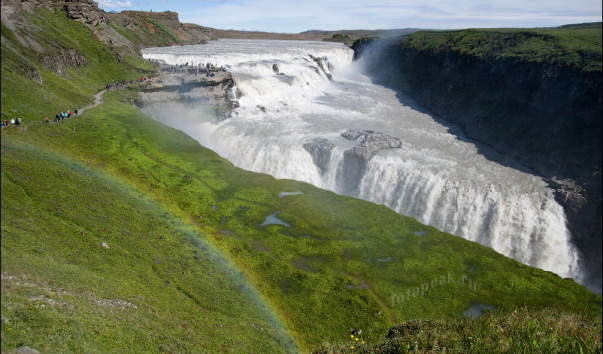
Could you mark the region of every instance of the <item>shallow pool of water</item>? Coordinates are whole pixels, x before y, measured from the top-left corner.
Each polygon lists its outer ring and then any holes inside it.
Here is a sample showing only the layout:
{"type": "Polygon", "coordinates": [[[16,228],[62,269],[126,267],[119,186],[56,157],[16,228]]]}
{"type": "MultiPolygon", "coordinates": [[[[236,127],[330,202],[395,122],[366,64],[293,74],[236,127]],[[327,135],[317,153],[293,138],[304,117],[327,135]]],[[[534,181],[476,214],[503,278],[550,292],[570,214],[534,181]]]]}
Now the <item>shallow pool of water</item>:
{"type": "Polygon", "coordinates": [[[388,262],[392,260],[393,259],[390,255],[389,257],[384,258],[380,258],[376,260],[379,262],[388,262]]]}
{"type": "Polygon", "coordinates": [[[282,225],[287,227],[291,227],[291,225],[282,220],[277,217],[278,214],[280,214],[280,211],[276,211],[266,217],[264,222],[258,226],[262,227],[273,224],[282,225]]]}
{"type": "Polygon", "coordinates": [[[464,312],[464,316],[468,318],[471,317],[478,317],[482,315],[483,310],[487,310],[485,309],[492,310],[496,308],[494,307],[496,306],[479,303],[471,305],[468,309],[467,308],[464,312]]]}
{"type": "Polygon", "coordinates": [[[299,191],[295,192],[283,192],[279,193],[279,198],[283,198],[285,196],[295,195],[299,195],[304,194],[302,191],[299,191]]]}

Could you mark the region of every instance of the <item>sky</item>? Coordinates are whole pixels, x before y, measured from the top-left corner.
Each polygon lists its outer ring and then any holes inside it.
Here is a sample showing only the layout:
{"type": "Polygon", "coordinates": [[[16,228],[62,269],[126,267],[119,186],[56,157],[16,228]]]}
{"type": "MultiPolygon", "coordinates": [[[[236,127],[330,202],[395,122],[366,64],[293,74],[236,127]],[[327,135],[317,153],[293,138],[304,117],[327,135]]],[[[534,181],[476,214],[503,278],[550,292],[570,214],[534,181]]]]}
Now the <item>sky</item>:
{"type": "Polygon", "coordinates": [[[298,33],[310,29],[331,30],[354,29],[393,29],[410,28],[433,29],[449,29],[511,27],[551,27],[569,24],[602,21],[602,0],[385,0],[374,1],[342,0],[96,0],[100,8],[106,11],[138,10],[143,11],[172,11],[178,13],[180,22],[197,24],[218,29],[226,29],[288,33],[298,33]]]}

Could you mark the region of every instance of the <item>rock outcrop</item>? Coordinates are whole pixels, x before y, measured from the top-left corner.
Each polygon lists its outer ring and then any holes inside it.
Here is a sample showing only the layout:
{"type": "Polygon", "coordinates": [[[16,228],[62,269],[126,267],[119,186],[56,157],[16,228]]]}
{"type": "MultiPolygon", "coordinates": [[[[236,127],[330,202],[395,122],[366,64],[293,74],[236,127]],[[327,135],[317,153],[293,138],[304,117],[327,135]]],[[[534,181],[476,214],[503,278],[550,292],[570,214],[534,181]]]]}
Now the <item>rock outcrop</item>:
{"type": "Polygon", "coordinates": [[[155,30],[156,23],[160,23],[168,28],[172,33],[179,44],[202,44],[208,41],[217,39],[216,34],[214,29],[194,24],[184,24],[179,21],[178,13],[169,11],[161,12],[133,11],[123,11],[117,15],[125,18],[120,20],[131,21],[130,26],[139,26],[147,28],[153,33],[155,30]]]}
{"type": "Polygon", "coordinates": [[[80,68],[86,65],[87,61],[86,57],[78,53],[76,49],[72,48],[70,49],[58,48],[56,52],[52,56],[48,55],[44,56],[41,60],[42,64],[48,68],[62,75],[66,67],[75,67],[80,68]]]}
{"type": "Polygon", "coordinates": [[[386,134],[369,130],[362,130],[348,129],[341,134],[341,136],[349,140],[360,140],[359,146],[354,149],[362,150],[362,154],[367,156],[369,160],[374,154],[380,150],[392,148],[399,148],[403,145],[401,139],[386,134]]]}
{"type": "Polygon", "coordinates": [[[152,80],[140,89],[141,99],[136,102],[140,109],[146,106],[164,106],[176,103],[197,107],[201,105],[208,106],[221,107],[216,113],[216,119],[220,120],[229,116],[231,111],[236,106],[236,101],[229,99],[229,93],[234,85],[231,73],[217,68],[209,69],[192,68],[181,66],[162,65],[159,77],[152,80]]]}
{"type": "Polygon", "coordinates": [[[68,17],[94,26],[105,22],[105,12],[98,8],[97,2],[90,0],[2,0],[2,23],[9,22],[10,29],[13,22],[22,22],[22,17],[24,13],[32,14],[36,8],[45,8],[54,11],[65,10],[68,17]]]}
{"type": "Polygon", "coordinates": [[[335,145],[326,139],[322,138],[316,138],[305,143],[303,146],[311,155],[314,163],[318,168],[320,173],[324,174],[328,168],[329,162],[331,158],[331,154],[333,149],[335,145]]]}
{"type": "MultiPolygon", "coordinates": [[[[332,76],[325,68],[325,63],[326,58],[316,57],[310,54],[309,53],[309,57],[315,62],[328,79],[332,81],[332,76]]],[[[327,67],[330,71],[332,68],[328,62],[327,67]]]]}
{"type": "MultiPolygon", "coordinates": [[[[403,142],[398,138],[380,132],[376,132],[369,130],[363,130],[349,129],[340,134],[341,136],[349,140],[358,141],[358,145],[344,152],[339,184],[344,194],[353,195],[355,190],[358,188],[361,179],[371,158],[381,150],[399,148],[403,147],[403,142]]],[[[335,145],[326,139],[322,138],[317,138],[306,142],[303,146],[311,155],[314,163],[318,168],[320,173],[323,174],[327,171],[331,159],[331,155],[335,145]]]]}
{"type": "Polygon", "coordinates": [[[402,147],[402,141],[398,138],[383,133],[366,130],[350,130],[348,129],[340,135],[349,140],[358,140],[359,144],[355,147],[344,152],[343,167],[343,181],[342,186],[344,186],[346,194],[351,194],[359,185],[370,159],[381,150],[402,147]]]}
{"type": "MultiPolygon", "coordinates": [[[[64,0],[64,4],[63,7],[66,11],[68,17],[85,23],[90,25],[95,26],[106,21],[104,16],[105,12],[99,9],[98,5],[95,1],[91,0],[64,0]]],[[[60,2],[56,3],[60,6],[60,2]]]]}
{"type": "Polygon", "coordinates": [[[183,26],[179,21],[178,13],[170,11],[161,12],[143,11],[122,11],[120,14],[138,21],[142,22],[146,20],[157,20],[161,22],[172,29],[179,29],[183,26]]]}

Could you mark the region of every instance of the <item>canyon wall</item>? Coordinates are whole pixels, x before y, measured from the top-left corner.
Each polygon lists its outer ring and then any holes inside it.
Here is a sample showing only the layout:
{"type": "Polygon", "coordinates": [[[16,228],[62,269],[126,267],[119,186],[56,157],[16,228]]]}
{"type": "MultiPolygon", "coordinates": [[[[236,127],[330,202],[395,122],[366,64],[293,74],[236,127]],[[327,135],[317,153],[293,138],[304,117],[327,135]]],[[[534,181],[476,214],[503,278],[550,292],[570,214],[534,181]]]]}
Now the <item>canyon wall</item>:
{"type": "Polygon", "coordinates": [[[582,34],[594,29],[600,38],[601,23],[559,29],[555,32],[541,34],[527,31],[502,32],[470,30],[441,33],[421,33],[390,39],[363,39],[354,43],[355,59],[364,61],[369,73],[375,81],[400,91],[444,121],[460,127],[466,136],[518,161],[530,171],[547,179],[551,187],[556,190],[556,199],[564,207],[574,242],[584,255],[587,272],[594,282],[601,283],[601,208],[602,88],[600,39],[598,53],[582,43],[572,45],[588,47],[574,52],[563,47],[565,31],[575,30],[582,34]]]}

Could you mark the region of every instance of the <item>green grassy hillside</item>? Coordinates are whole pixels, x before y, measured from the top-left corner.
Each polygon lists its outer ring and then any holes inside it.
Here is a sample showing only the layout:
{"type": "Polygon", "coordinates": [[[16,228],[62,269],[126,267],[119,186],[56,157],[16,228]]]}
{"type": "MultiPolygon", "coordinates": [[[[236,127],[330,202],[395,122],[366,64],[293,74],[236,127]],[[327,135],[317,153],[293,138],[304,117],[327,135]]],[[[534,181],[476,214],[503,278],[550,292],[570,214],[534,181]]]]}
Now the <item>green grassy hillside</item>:
{"type": "Polygon", "coordinates": [[[154,71],[153,65],[137,56],[122,53],[118,59],[112,48],[102,43],[85,24],[68,19],[64,10],[54,13],[47,9],[37,9],[35,14],[24,14],[23,19],[30,26],[12,32],[3,22],[1,29],[3,38],[1,74],[2,82],[1,119],[9,119],[20,116],[27,122],[35,121],[40,122],[48,115],[51,119],[56,113],[81,107],[93,101],[92,96],[109,83],[138,79],[154,71]],[[71,57],[78,58],[71,61],[71,57]]]}
{"type": "Polygon", "coordinates": [[[393,327],[384,339],[372,342],[366,341],[364,336],[350,336],[347,343],[336,345],[324,345],[315,353],[428,353],[441,352],[464,353],[487,353],[491,352],[516,353],[601,353],[601,324],[600,317],[548,309],[532,310],[525,308],[519,308],[513,311],[503,310],[486,311],[482,316],[450,321],[432,320],[412,320],[393,327]]]}
{"type": "Polygon", "coordinates": [[[526,29],[469,29],[454,31],[420,31],[410,35],[405,46],[419,50],[448,51],[484,58],[496,59],[509,58],[528,62],[547,63],[564,66],[573,66],[585,71],[602,71],[602,30],[601,23],[587,23],[589,24],[563,26],[556,28],[526,29]]]}
{"type": "MultiPolygon", "coordinates": [[[[600,298],[570,280],[520,264],[482,246],[435,230],[378,205],[342,197],[299,182],[276,180],[270,177],[239,170],[186,136],[143,115],[116,91],[105,95],[105,104],[70,120],[50,125],[30,125],[25,129],[4,129],[2,140],[2,194],[2,265],[5,276],[33,280],[33,289],[3,282],[3,312],[11,325],[27,327],[11,343],[27,338],[39,344],[50,330],[45,323],[53,316],[43,311],[58,311],[75,325],[83,319],[70,311],[71,299],[56,289],[88,299],[120,299],[141,307],[158,306],[156,311],[179,312],[187,304],[163,293],[168,289],[190,298],[188,305],[198,310],[219,313],[256,318],[254,306],[235,307],[218,299],[235,298],[233,294],[214,294],[212,289],[237,290],[224,284],[235,281],[217,271],[207,243],[228,257],[275,311],[302,348],[346,339],[350,327],[361,328],[374,339],[383,336],[394,323],[413,318],[435,319],[458,318],[473,303],[484,303],[507,309],[526,304],[537,308],[545,306],[588,312],[600,312],[600,298]],[[41,301],[68,304],[39,310],[43,317],[21,317],[19,309],[41,301]],[[276,225],[258,226],[274,212],[292,227],[276,225]],[[153,201],[147,205],[129,200],[140,193],[153,201]],[[163,244],[161,237],[173,237],[173,252],[163,244]],[[279,198],[279,192],[304,192],[279,198]],[[80,269],[66,274],[56,269],[80,269]],[[195,263],[195,254],[208,262],[195,263]]],[[[118,343],[134,334],[115,330],[113,340],[118,343]]],[[[145,320],[160,328],[166,324],[151,316],[145,320]]],[[[3,325],[2,335],[8,340],[14,335],[3,325]]],[[[215,336],[214,341],[221,344],[225,337],[215,336]]],[[[256,338],[256,333],[247,331],[244,335],[256,338]]]]}
{"type": "MultiPolygon", "coordinates": [[[[10,137],[2,136],[2,350],[25,345],[43,352],[71,351],[78,352],[166,352],[272,351],[294,348],[279,322],[260,300],[244,278],[194,230],[168,212],[158,204],[104,173],[54,151],[10,137]]],[[[48,130],[64,128],[45,126],[48,130]]]]}
{"type": "Polygon", "coordinates": [[[44,68],[43,60],[17,43],[3,25],[2,62],[2,118],[21,116],[26,126],[3,128],[1,144],[2,352],[24,345],[45,352],[219,352],[287,352],[317,348],[324,343],[344,344],[349,341],[350,327],[361,328],[368,341],[383,338],[392,326],[412,319],[449,320],[463,318],[463,311],[473,304],[484,303],[505,311],[521,306],[586,313],[594,317],[601,313],[601,298],[568,279],[518,263],[476,243],[446,234],[378,205],[341,196],[301,183],[240,170],[182,133],[151,120],[130,103],[138,89],[105,93],[103,104],[67,121],[41,125],[41,117],[92,102],[92,95],[107,78],[119,82],[152,67],[139,58],[119,62],[109,47],[96,41],[92,31],[59,13],[38,12],[57,24],[46,28],[31,18],[33,30],[85,56],[87,64],[58,73],[44,68]],[[20,63],[38,70],[44,82],[37,82],[18,69],[20,63]],[[288,225],[260,225],[274,212],[288,225]],[[302,192],[294,195],[279,196],[280,192],[302,192]]]}

